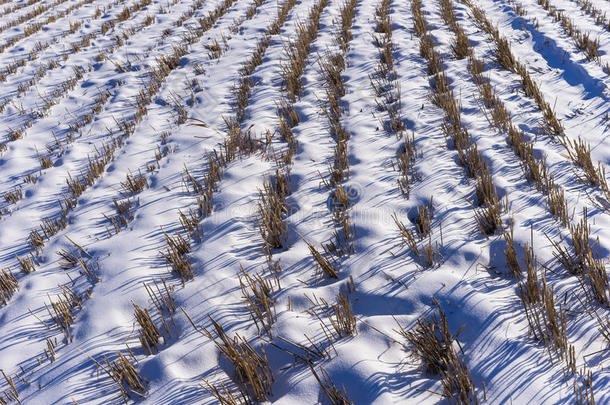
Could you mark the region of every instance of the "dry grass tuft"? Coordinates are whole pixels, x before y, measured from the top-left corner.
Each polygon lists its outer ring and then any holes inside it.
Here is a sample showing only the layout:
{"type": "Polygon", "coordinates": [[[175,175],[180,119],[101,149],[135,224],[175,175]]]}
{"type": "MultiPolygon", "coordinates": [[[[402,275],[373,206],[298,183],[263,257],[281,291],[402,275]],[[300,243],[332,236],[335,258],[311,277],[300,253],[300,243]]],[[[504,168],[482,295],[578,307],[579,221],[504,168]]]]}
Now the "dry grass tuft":
{"type": "Polygon", "coordinates": [[[584,209],[581,221],[575,224],[569,226],[571,237],[572,252],[558,243],[551,241],[555,249],[554,254],[557,261],[570,273],[579,277],[584,287],[587,287],[590,292],[598,303],[606,306],[610,305],[610,294],[608,278],[603,258],[599,251],[599,239],[597,242],[597,247],[595,250],[595,244],[591,242],[590,233],[590,226],[587,220],[587,210],[584,209]]]}
{"type": "Polygon", "coordinates": [[[311,253],[314,260],[319,266],[323,273],[327,278],[331,278],[338,279],[338,273],[333,264],[320,253],[313,245],[308,242],[304,240],[308,247],[311,253]]]}
{"type": "Polygon", "coordinates": [[[172,287],[169,287],[164,279],[161,283],[163,287],[162,289],[157,281],[155,281],[151,284],[144,284],[150,298],[154,305],[161,314],[166,314],[171,317],[176,310],[175,302],[173,294],[174,291],[172,287]]]}
{"type": "Polygon", "coordinates": [[[189,192],[189,188],[188,184],[190,183],[194,192],[203,195],[205,190],[202,184],[193,176],[185,165],[184,168],[184,176],[182,182],[185,187],[187,192],[189,192]]]}
{"type": "Polygon", "coordinates": [[[457,59],[463,59],[469,56],[471,50],[467,36],[461,28],[456,31],[456,36],[454,41],[451,46],[453,52],[457,59]]]}
{"type": "Polygon", "coordinates": [[[552,184],[547,190],[547,204],[551,213],[563,226],[567,226],[569,222],[569,209],[567,204],[567,200],[565,199],[564,190],[559,186],[552,184]]]}
{"type": "Polygon", "coordinates": [[[567,360],[570,348],[567,339],[567,313],[560,303],[557,305],[557,298],[554,293],[553,289],[548,287],[546,281],[544,274],[540,277],[541,283],[538,282],[537,271],[535,266],[528,273],[527,282],[519,284],[520,294],[528,323],[530,332],[535,339],[554,351],[559,358],[567,360]]]}
{"type": "Polygon", "coordinates": [[[516,249],[514,241],[513,222],[511,221],[509,226],[509,230],[504,231],[503,235],[505,242],[505,250],[503,251],[506,261],[506,266],[511,272],[515,279],[520,280],[522,275],[522,271],[517,257],[516,249]]]}
{"type": "Polygon", "coordinates": [[[593,377],[592,371],[588,371],[588,373],[582,377],[582,387],[578,385],[576,380],[574,383],[574,392],[576,399],[576,404],[581,405],[595,405],[596,401],[594,396],[593,377]]]}
{"type": "Polygon", "coordinates": [[[183,231],[187,234],[191,235],[197,243],[201,242],[202,238],[203,230],[203,226],[199,224],[199,217],[196,211],[189,208],[188,215],[179,210],[179,218],[183,231]]]}
{"type": "Polygon", "coordinates": [[[403,142],[397,153],[396,162],[400,175],[397,181],[399,189],[408,200],[410,193],[411,184],[415,182],[419,177],[418,173],[415,167],[415,160],[417,155],[417,151],[415,143],[414,134],[412,134],[410,138],[406,133],[403,138],[403,142]]]}
{"type": "Polygon", "coordinates": [[[474,214],[480,232],[486,236],[494,234],[498,229],[502,229],[502,213],[504,209],[503,204],[494,196],[493,200],[489,201],[484,207],[475,209],[474,214]]]}
{"type": "MultiPolygon", "coordinates": [[[[118,350],[118,359],[111,362],[107,357],[104,357],[103,364],[90,357],[96,364],[100,368],[113,380],[119,389],[123,400],[127,403],[133,394],[145,399],[147,391],[146,387],[147,383],[146,379],[140,375],[130,360],[118,350]]],[[[129,355],[133,361],[137,361],[131,352],[128,347],[129,355]]]]}
{"type": "Polygon", "coordinates": [[[19,263],[22,270],[25,274],[28,274],[36,270],[35,265],[37,264],[33,256],[31,255],[30,255],[23,258],[16,256],[16,258],[19,263]]]}
{"type": "Polygon", "coordinates": [[[161,251],[161,255],[165,258],[167,264],[171,266],[172,270],[180,277],[183,284],[187,281],[194,278],[194,275],[191,268],[191,263],[188,254],[190,251],[190,245],[187,239],[177,232],[173,237],[164,232],[167,245],[165,252],[161,251]]]}
{"type": "Polygon", "coordinates": [[[357,319],[354,314],[351,303],[349,300],[347,292],[343,290],[336,296],[336,303],[332,307],[332,314],[329,315],[329,319],[333,328],[339,337],[348,336],[357,334],[357,329],[356,325],[357,319]]]}
{"type": "Polygon", "coordinates": [[[54,165],[53,161],[45,156],[41,156],[40,159],[40,163],[41,169],[47,169],[53,167],[54,165]]]}
{"type": "Polygon", "coordinates": [[[603,191],[607,193],[610,191],[608,187],[607,181],[605,173],[605,169],[599,161],[597,167],[593,164],[590,152],[590,145],[579,137],[577,141],[572,141],[568,138],[564,137],[560,141],[568,153],[568,155],[574,164],[582,169],[585,177],[580,179],[585,183],[599,187],[603,191]]]}
{"type": "Polygon", "coordinates": [[[203,333],[215,344],[220,351],[232,364],[243,396],[248,397],[257,402],[267,401],[272,394],[271,386],[274,381],[273,375],[263,346],[261,345],[260,353],[248,343],[246,339],[236,334],[234,338],[231,338],[227,335],[222,326],[210,317],[217,338],[213,335],[215,334],[203,328],[203,333]]]}
{"type": "Polygon", "coordinates": [[[61,286],[63,292],[56,297],[56,301],[53,301],[49,296],[49,306],[45,302],[45,307],[52,321],[63,333],[67,343],[72,343],[72,338],[70,328],[74,320],[73,311],[75,311],[77,307],[82,308],[81,304],[83,299],[83,297],[77,294],[67,286],[61,286]]]}
{"type": "Polygon", "coordinates": [[[158,329],[154,323],[148,310],[140,308],[138,305],[132,302],[135,314],[135,318],[140,327],[138,333],[140,342],[142,346],[146,351],[148,355],[154,354],[153,350],[158,351],[159,340],[161,336],[158,329]]]}
{"type": "MultiPolygon", "coordinates": [[[[205,188],[204,189],[202,198],[199,203],[199,215],[203,217],[211,214],[213,206],[213,192],[216,190],[218,182],[221,180],[224,173],[223,168],[223,161],[228,158],[229,153],[219,156],[215,150],[215,155],[209,154],[207,157],[208,169],[205,176],[204,181],[205,188]]],[[[233,147],[227,147],[226,151],[230,151],[233,147]]]]}
{"type": "Polygon", "coordinates": [[[327,372],[320,366],[319,369],[320,374],[317,373],[315,369],[310,362],[309,366],[312,373],[318,382],[320,386],[330,401],[331,404],[336,405],[353,405],[354,403],[348,399],[347,393],[344,386],[342,386],[342,390],[339,390],[336,386],[334,382],[327,372]],[[321,379],[320,375],[323,377],[321,379]]]}
{"type": "Polygon", "coordinates": [[[128,198],[123,201],[119,201],[115,199],[113,201],[114,206],[116,211],[116,215],[108,216],[104,214],[104,216],[112,225],[115,231],[115,234],[119,232],[122,228],[127,226],[129,222],[134,220],[133,211],[138,204],[138,202],[128,198]]]}
{"type": "Polygon", "coordinates": [[[141,172],[137,172],[139,173],[135,175],[131,173],[126,174],[126,182],[121,182],[121,186],[126,194],[134,195],[144,190],[144,188],[148,187],[148,182],[145,176],[141,172]]]}
{"type": "Polygon", "coordinates": [[[427,242],[423,244],[419,253],[420,263],[423,268],[428,268],[437,267],[441,265],[443,261],[443,257],[439,251],[438,242],[432,243],[431,236],[429,236],[427,242]]]}
{"type": "Polygon", "coordinates": [[[208,381],[204,380],[205,385],[198,384],[203,388],[215,398],[218,400],[219,404],[224,405],[251,405],[251,401],[240,391],[239,396],[233,393],[224,383],[220,382],[220,387],[212,384],[208,381]]]}
{"type": "MultiPolygon", "coordinates": [[[[208,48],[208,58],[213,60],[214,59],[219,59],[225,51],[225,47],[220,44],[216,38],[213,41],[206,45],[205,46],[207,50],[208,48]]],[[[226,40],[223,35],[222,41],[225,42],[225,46],[226,46],[226,40]]]]}
{"type": "Polygon", "coordinates": [[[0,270],[0,304],[6,305],[18,288],[18,282],[10,270],[9,268],[5,270],[0,270]]]}
{"type": "Polygon", "coordinates": [[[414,17],[414,31],[418,37],[424,37],[427,31],[427,25],[423,13],[421,9],[422,0],[412,0],[411,5],[412,13],[414,17]]]}
{"type": "MultiPolygon", "coordinates": [[[[478,205],[486,205],[492,203],[492,205],[496,196],[496,190],[488,165],[485,163],[479,164],[477,161],[477,169],[480,167],[476,176],[476,182],[475,193],[478,205]]],[[[479,162],[480,160],[480,156],[478,156],[479,162]]]]}
{"type": "MultiPolygon", "coordinates": [[[[8,385],[8,389],[3,392],[8,401],[14,401],[21,404],[20,395],[15,383],[12,377],[6,375],[4,371],[0,369],[0,372],[3,376],[8,385]]],[[[0,396],[0,404],[7,405],[8,403],[0,396]]]]}
{"type": "Polygon", "coordinates": [[[416,238],[413,232],[410,231],[403,222],[398,219],[396,213],[392,213],[392,217],[397,227],[402,239],[402,245],[407,245],[413,254],[419,258],[420,255],[418,247],[416,238]]]}
{"type": "Polygon", "coordinates": [[[413,354],[421,358],[426,371],[430,373],[440,375],[443,387],[443,396],[448,399],[450,403],[477,404],[478,400],[469,370],[454,345],[454,341],[459,344],[457,337],[465,325],[453,336],[450,331],[446,316],[438,302],[434,299],[440,318],[434,315],[429,319],[423,314],[417,321],[415,327],[406,332],[401,326],[399,332],[407,341],[413,354]]]}
{"type": "Polygon", "coordinates": [[[21,187],[17,187],[12,191],[7,192],[3,195],[4,201],[10,204],[15,204],[20,200],[23,198],[23,193],[21,187]]]}
{"type": "Polygon", "coordinates": [[[433,207],[432,198],[427,205],[420,206],[419,204],[417,207],[417,215],[414,220],[417,232],[421,239],[425,238],[431,234],[431,221],[433,217],[433,212],[432,214],[433,207]]]}
{"type": "Polygon", "coordinates": [[[44,218],[40,225],[40,228],[44,235],[47,240],[52,236],[56,234],[61,230],[66,228],[67,224],[66,218],[64,214],[59,218],[54,219],[48,218],[44,218]]]}
{"type": "Polygon", "coordinates": [[[402,239],[402,246],[406,245],[423,268],[429,268],[438,266],[442,264],[443,258],[439,250],[438,243],[432,243],[431,235],[430,216],[429,212],[426,208],[429,206],[425,206],[420,210],[418,209],[418,216],[416,219],[416,232],[410,231],[404,223],[400,221],[395,213],[392,216],[402,239]],[[418,228],[417,222],[421,215],[421,221],[424,221],[427,231],[428,241],[423,243],[422,243],[421,249],[418,244],[418,239],[420,241],[425,237],[417,230],[418,228]]]}
{"type": "Polygon", "coordinates": [[[38,256],[42,253],[42,249],[44,246],[44,239],[36,229],[33,229],[28,236],[28,244],[31,249],[34,250],[35,254],[38,256]]]}
{"type": "Polygon", "coordinates": [[[75,267],[79,262],[80,256],[76,255],[78,254],[66,249],[62,249],[56,252],[63,260],[58,263],[60,267],[65,270],[75,267]]]}
{"type": "MultiPolygon", "coordinates": [[[[275,301],[272,296],[274,291],[273,280],[265,279],[260,275],[251,276],[244,271],[242,266],[239,279],[243,297],[250,311],[251,317],[257,327],[259,334],[264,330],[269,336],[272,336],[271,329],[272,325],[276,320],[277,316],[275,308],[275,301]]],[[[276,283],[279,283],[279,279],[276,279],[276,283]]]]}
{"type": "Polygon", "coordinates": [[[327,253],[331,253],[339,257],[348,256],[355,252],[354,242],[356,235],[355,227],[352,223],[347,208],[336,210],[334,211],[336,223],[339,227],[333,233],[333,238],[328,243],[324,245],[324,249],[327,253]]]}
{"type": "Polygon", "coordinates": [[[258,223],[261,236],[265,244],[265,249],[269,255],[271,250],[284,247],[286,236],[286,225],[282,217],[287,213],[286,199],[289,181],[287,173],[281,173],[277,169],[275,178],[263,183],[263,189],[259,191],[260,199],[258,205],[259,216],[258,223]]]}

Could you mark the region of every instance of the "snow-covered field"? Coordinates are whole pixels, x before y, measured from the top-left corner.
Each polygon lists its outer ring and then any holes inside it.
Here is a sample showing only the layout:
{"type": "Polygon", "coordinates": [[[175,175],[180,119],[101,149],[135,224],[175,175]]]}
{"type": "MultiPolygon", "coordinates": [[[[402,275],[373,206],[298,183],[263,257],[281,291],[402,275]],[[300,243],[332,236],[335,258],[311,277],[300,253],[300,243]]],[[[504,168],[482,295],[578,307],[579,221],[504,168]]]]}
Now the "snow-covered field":
{"type": "Polygon", "coordinates": [[[610,0],[0,0],[0,399],[0,404],[100,403],[351,404],[487,403],[492,404],[610,404],[610,290],[607,271],[610,254],[610,191],[605,174],[610,155],[610,0]]]}

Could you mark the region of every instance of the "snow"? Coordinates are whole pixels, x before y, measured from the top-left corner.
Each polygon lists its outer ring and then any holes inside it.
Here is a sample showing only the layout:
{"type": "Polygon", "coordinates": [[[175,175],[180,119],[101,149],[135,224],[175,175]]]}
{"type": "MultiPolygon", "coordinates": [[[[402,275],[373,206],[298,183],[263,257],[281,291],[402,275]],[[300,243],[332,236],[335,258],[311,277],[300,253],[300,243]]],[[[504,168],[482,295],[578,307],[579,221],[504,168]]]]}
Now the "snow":
{"type": "MultiPolygon", "coordinates": [[[[318,269],[305,240],[321,251],[336,230],[329,190],[325,185],[336,144],[322,110],[327,98],[318,59],[341,51],[336,42],[344,0],[328,0],[303,73],[303,92],[294,105],[301,121],[292,129],[298,144],[290,169],[286,247],[272,251],[272,262],[280,262],[279,287],[273,294],[277,316],[271,335],[259,332],[244,301],[239,278],[240,272],[272,278],[257,222],[259,191],[275,172],[278,161],[261,151],[229,161],[213,194],[213,213],[198,219],[202,234],[201,242],[191,238],[190,260],[194,278],[183,283],[163,259],[168,236],[183,232],[178,213],[198,212],[198,196],[185,175],[185,167],[202,185],[209,167],[207,155],[220,148],[227,135],[224,118],[232,115],[239,71],[278,12],[281,1],[263,0],[250,20],[245,17],[253,0],[237,0],[188,50],[164,81],[132,135],[120,144],[100,177],[79,198],[67,215],[67,226],[47,239],[38,256],[28,244],[28,235],[46,218],[59,218],[63,196],[70,194],[65,180],[86,171],[91,157],[118,132],[116,123],[134,116],[138,92],[147,86],[149,69],[200,27],[198,19],[208,15],[224,1],[206,0],[179,27],[175,22],[196,3],[191,0],[154,0],[103,35],[100,27],[137,2],[130,0],[93,0],[0,52],[0,70],[24,57],[27,64],[6,75],[0,91],[0,137],[7,150],[0,152],[0,194],[22,189],[19,202],[0,201],[0,269],[10,269],[19,282],[19,289],[0,309],[0,369],[13,378],[22,404],[124,402],[117,386],[99,364],[132,350],[134,367],[146,381],[145,399],[132,393],[130,403],[218,403],[203,382],[237,388],[234,368],[202,330],[213,328],[210,316],[230,334],[242,336],[258,350],[264,346],[274,378],[268,404],[331,404],[309,367],[282,349],[299,351],[280,338],[309,346],[308,338],[330,355],[316,361],[355,404],[445,403],[440,377],[427,373],[399,331],[413,328],[421,314],[433,315],[438,301],[454,334],[464,326],[457,338],[480,403],[575,403],[574,385],[584,389],[582,375],[566,375],[565,361],[550,359],[548,348],[531,337],[516,281],[506,266],[503,234],[481,235],[474,218],[474,181],[467,178],[441,130],[444,112],[431,102],[430,78],[413,28],[411,1],[391,1],[393,57],[402,96],[402,115],[417,148],[416,169],[418,176],[407,199],[397,187],[396,154],[403,142],[385,129],[370,80],[380,55],[374,41],[376,0],[359,0],[342,78],[346,86],[341,121],[349,133],[350,175],[344,186],[351,187],[349,214],[356,230],[353,255],[332,259],[340,278],[327,280],[318,269]],[[403,244],[392,215],[412,228],[417,208],[433,201],[432,243],[440,248],[441,265],[424,269],[403,244]],[[356,317],[357,335],[328,338],[319,320],[332,330],[322,302],[331,303],[351,279],[356,290],[348,295],[356,317]],[[134,218],[117,233],[107,218],[116,214],[113,201],[129,198],[122,186],[128,173],[145,175],[148,186],[132,197],[134,218]],[[73,308],[70,343],[51,319],[48,306],[62,291],[65,285],[84,300],[73,308]],[[163,280],[173,289],[177,308],[167,335],[145,286],[163,280]],[[149,356],[139,342],[133,303],[149,310],[162,333],[158,351],[149,356]],[[93,267],[99,282],[89,280],[78,266],[63,270],[59,250],[72,251],[93,267]],[[70,127],[90,113],[100,90],[110,92],[100,111],[70,139],[70,127]],[[73,66],[83,71],[74,88],[52,97],[53,91],[74,75],[73,66]],[[16,259],[34,255],[37,269],[26,275],[16,259]],[[29,80],[53,59],[59,64],[30,86],[29,80]],[[92,32],[98,36],[75,53],[71,45],[92,32]],[[224,54],[211,60],[207,45],[220,42],[224,54]],[[56,103],[41,116],[33,114],[48,96],[56,103]],[[9,140],[9,133],[30,121],[21,139],[9,140]],[[187,110],[187,123],[178,121],[176,102],[187,110]],[[46,45],[32,61],[27,55],[40,42],[46,45]],[[49,157],[55,165],[42,170],[39,156],[49,157]],[[44,352],[56,341],[54,362],[44,352]],[[69,22],[84,22],[73,34],[69,22]],[[27,175],[38,176],[36,183],[25,183],[27,175]],[[144,25],[146,16],[155,16],[154,24],[144,25]],[[118,46],[115,36],[127,36],[118,46]]],[[[609,403],[608,342],[600,333],[598,319],[608,323],[608,307],[586,299],[579,281],[556,261],[552,240],[568,247],[571,233],[550,215],[545,197],[527,180],[505,135],[490,126],[465,60],[456,60],[451,50],[453,35],[441,17],[438,1],[423,1],[422,8],[455,95],[461,100],[462,120],[491,169],[500,198],[509,202],[502,219],[506,227],[512,220],[519,259],[523,264],[525,244],[532,245],[541,271],[568,313],[566,336],[575,349],[577,370],[592,371],[596,403],[609,403]]],[[[602,68],[610,56],[610,32],[581,10],[576,0],[552,0],[552,4],[568,13],[577,27],[600,41],[600,61],[590,60],[535,0],[520,1],[527,15],[517,16],[510,0],[475,0],[505,37],[555,110],[569,140],[581,138],[591,145],[592,161],[610,165],[609,76],[602,68]]],[[[541,133],[542,114],[533,100],[522,93],[519,75],[507,71],[496,62],[492,40],[475,24],[467,4],[453,0],[457,16],[498,95],[519,128],[534,142],[535,153],[546,155],[547,166],[565,192],[573,225],[586,207],[592,234],[606,267],[610,253],[610,217],[608,193],[580,181],[581,174],[557,139],[541,133]]],[[[253,86],[242,127],[257,135],[273,134],[269,150],[287,148],[278,134],[277,104],[284,93],[281,72],[288,44],[315,2],[300,1],[291,10],[278,35],[272,35],[261,65],[252,73],[253,86]]],[[[45,0],[0,16],[0,27],[40,4],[52,4],[45,0]]],[[[78,2],[69,0],[34,18],[38,22],[78,2]]],[[[0,44],[21,33],[27,22],[0,33],[0,44]]],[[[594,6],[610,14],[610,2],[595,0],[594,6]]],[[[13,388],[1,377],[0,393],[13,388]]],[[[24,4],[23,0],[0,6],[24,4]]]]}

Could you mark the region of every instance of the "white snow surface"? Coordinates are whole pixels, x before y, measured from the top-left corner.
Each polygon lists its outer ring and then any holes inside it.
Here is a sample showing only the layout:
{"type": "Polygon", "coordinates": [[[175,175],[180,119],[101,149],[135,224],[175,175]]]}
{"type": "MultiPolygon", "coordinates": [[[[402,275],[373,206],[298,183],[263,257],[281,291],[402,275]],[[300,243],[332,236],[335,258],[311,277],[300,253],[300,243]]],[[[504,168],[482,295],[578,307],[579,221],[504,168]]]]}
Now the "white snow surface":
{"type": "MultiPolygon", "coordinates": [[[[179,26],[175,22],[194,5],[192,0],[155,0],[103,35],[101,25],[113,19],[133,0],[92,0],[0,52],[0,71],[23,57],[27,61],[0,82],[0,136],[7,149],[0,153],[0,194],[22,190],[18,202],[0,199],[0,269],[11,269],[19,288],[0,308],[0,369],[13,378],[22,404],[82,403],[123,403],[118,387],[97,363],[132,349],[135,369],[147,380],[145,398],[133,394],[129,402],[156,404],[218,403],[202,385],[223,383],[234,390],[238,381],[231,365],[210,339],[195,329],[180,308],[174,313],[170,336],[164,335],[156,352],[149,356],[140,344],[133,303],[149,310],[161,329],[160,318],[143,284],[164,280],[174,291],[175,301],[199,328],[212,328],[210,315],[232,336],[240,334],[258,350],[264,345],[274,377],[269,404],[331,404],[308,367],[277,347],[290,347],[282,338],[309,346],[307,337],[332,355],[317,361],[355,404],[411,404],[446,403],[439,376],[428,374],[399,331],[413,329],[419,316],[435,314],[437,299],[454,334],[464,326],[457,339],[481,404],[575,404],[574,384],[582,388],[582,377],[565,375],[565,362],[550,358],[547,348],[531,336],[516,282],[506,265],[502,232],[487,237],[479,232],[474,216],[473,187],[440,129],[444,112],[432,103],[426,62],[420,55],[410,1],[390,1],[395,64],[402,95],[402,115],[417,147],[417,178],[407,199],[398,189],[394,160],[401,141],[383,129],[370,78],[379,57],[373,38],[377,0],[359,0],[345,61],[342,123],[349,132],[351,218],[356,230],[353,255],[334,260],[340,279],[323,278],[303,238],[318,248],[333,238],[334,223],[325,184],[335,145],[322,109],[326,93],[318,59],[339,50],[335,42],[343,0],[329,0],[303,73],[303,92],[295,105],[301,121],[293,130],[298,144],[290,171],[286,247],[273,251],[273,261],[280,261],[280,288],[273,293],[277,318],[270,334],[260,334],[244,301],[238,278],[242,270],[254,276],[268,267],[257,222],[259,194],[265,180],[275,173],[276,161],[257,153],[230,162],[214,194],[212,214],[200,219],[201,241],[191,240],[190,257],[194,278],[182,284],[159,253],[167,247],[164,233],[182,232],[178,214],[197,210],[197,197],[184,173],[185,166],[201,183],[208,168],[206,155],[223,143],[227,130],[224,120],[234,109],[233,85],[261,35],[276,15],[281,1],[264,0],[250,20],[245,18],[251,0],[238,0],[192,45],[163,83],[132,135],[121,144],[101,176],[79,197],[64,229],[47,239],[38,256],[28,244],[28,236],[46,218],[59,218],[68,175],[81,173],[121,120],[134,115],[137,95],[158,57],[169,53],[221,0],[208,0],[179,26]],[[402,243],[392,215],[411,227],[418,208],[432,200],[434,209],[432,243],[438,245],[443,263],[425,270],[402,243]],[[357,321],[357,334],[329,340],[310,310],[321,299],[331,303],[351,277],[356,288],[349,296],[357,321]],[[115,215],[114,200],[124,201],[126,174],[142,173],[149,185],[134,197],[133,220],[116,234],[106,216],[115,215]],[[74,310],[70,344],[51,319],[48,307],[62,291],[67,285],[84,300],[74,310]],[[88,279],[78,266],[62,269],[62,248],[96,264],[97,283],[88,279]],[[108,90],[109,99],[70,143],[68,129],[90,111],[99,92],[108,90]],[[53,91],[74,74],[73,66],[83,71],[74,87],[54,98],[53,91]],[[28,81],[53,59],[59,63],[31,87],[28,81]],[[16,258],[35,257],[36,270],[26,275],[16,258]],[[208,47],[217,40],[225,50],[218,59],[210,59],[208,47]],[[176,121],[175,101],[186,107],[187,123],[176,121]],[[10,140],[10,132],[31,119],[21,139],[10,140]],[[74,51],[71,45],[92,32],[91,44],[74,51]],[[32,113],[42,108],[46,97],[58,102],[40,116],[32,113]],[[54,362],[45,354],[49,340],[56,343],[54,362]],[[47,43],[34,60],[28,56],[38,43],[47,43]],[[40,155],[53,160],[53,167],[41,169],[40,155]],[[134,28],[120,47],[114,37],[134,28]],[[148,170],[157,153],[161,153],[158,167],[148,170]],[[147,15],[156,18],[150,26],[142,25],[147,15]],[[27,175],[39,176],[35,183],[24,182],[27,175]],[[72,33],[69,25],[74,22],[83,23],[72,33]],[[58,141],[63,147],[47,149],[58,141]]],[[[610,403],[609,343],[601,334],[594,313],[608,323],[608,307],[584,304],[581,283],[558,264],[551,243],[571,236],[548,212],[545,196],[527,181],[505,135],[490,127],[465,60],[456,60],[451,51],[453,35],[442,21],[437,0],[421,5],[455,93],[461,100],[463,121],[493,173],[499,196],[509,201],[503,223],[513,220],[516,245],[533,245],[539,268],[568,312],[568,341],[575,349],[577,368],[592,371],[596,404],[610,403]]],[[[601,63],[589,60],[535,0],[520,1],[527,15],[518,16],[509,0],[475,0],[510,43],[516,56],[526,65],[565,128],[566,137],[589,142],[593,161],[610,166],[610,77],[601,67],[610,60],[610,27],[601,27],[572,0],[551,0],[556,7],[567,11],[577,27],[600,40],[601,63]]],[[[584,183],[557,140],[541,133],[542,115],[533,100],[522,94],[519,77],[498,65],[490,38],[476,26],[467,6],[454,0],[458,18],[514,123],[533,139],[536,153],[544,154],[557,183],[563,187],[575,223],[587,207],[591,234],[605,263],[610,256],[610,208],[599,189],[584,183]]],[[[242,127],[262,137],[268,130],[279,145],[277,103],[283,93],[281,70],[287,45],[315,2],[299,0],[252,75],[254,85],[242,127]]],[[[44,0],[0,16],[0,26],[51,0],[44,0]]],[[[0,44],[22,33],[30,20],[0,33],[0,44]]],[[[33,19],[41,21],[78,1],[68,0],[33,19]]],[[[596,7],[610,14],[610,1],[591,0],[596,7]]],[[[12,388],[0,375],[0,393],[12,388]]],[[[19,5],[21,0],[0,6],[19,5]]]]}

